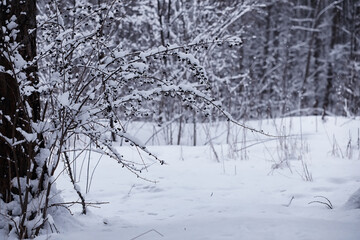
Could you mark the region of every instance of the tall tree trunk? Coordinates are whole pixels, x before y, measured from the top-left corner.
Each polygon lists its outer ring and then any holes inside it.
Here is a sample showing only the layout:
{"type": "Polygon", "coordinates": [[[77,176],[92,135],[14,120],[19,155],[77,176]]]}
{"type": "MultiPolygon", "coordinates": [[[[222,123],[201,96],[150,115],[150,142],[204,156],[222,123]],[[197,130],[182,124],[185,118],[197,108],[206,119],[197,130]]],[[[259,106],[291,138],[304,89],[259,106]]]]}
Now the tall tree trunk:
{"type": "MultiPolygon", "coordinates": [[[[333,63],[330,59],[327,64],[327,75],[325,92],[323,96],[324,97],[323,102],[323,109],[322,120],[327,115],[326,111],[327,113],[328,108],[332,106],[331,98],[331,94],[333,87],[333,81],[334,77],[333,68],[333,63]]],[[[330,51],[330,52],[334,49],[337,38],[337,33],[340,16],[340,11],[338,8],[337,3],[333,8],[333,16],[331,30],[330,51]]]]}
{"type": "MultiPolygon", "coordinates": [[[[32,30],[36,29],[36,5],[35,0],[22,1],[20,0],[13,0],[7,5],[0,5],[0,21],[2,26],[9,26],[5,21],[13,21],[17,26],[18,33],[15,40],[9,37],[9,32],[0,31],[0,48],[2,53],[0,57],[0,66],[4,67],[0,75],[0,81],[1,85],[0,92],[0,98],[5,100],[0,102],[1,118],[2,122],[0,133],[12,141],[25,139],[16,128],[22,128],[23,131],[30,132],[30,122],[40,120],[40,104],[39,93],[34,91],[22,100],[19,91],[19,85],[16,73],[19,69],[15,69],[16,61],[20,62],[22,59],[29,63],[33,60],[36,55],[36,32],[32,30]],[[11,47],[19,43],[19,47],[15,51],[15,59],[9,58],[11,47]],[[30,107],[25,109],[25,100],[30,107]]],[[[0,174],[7,177],[0,178],[0,190],[3,200],[7,201],[11,200],[10,191],[11,179],[16,176],[21,177],[25,176],[28,168],[30,158],[34,158],[34,144],[26,143],[14,146],[3,137],[0,140],[0,150],[1,166],[0,174]],[[19,171],[14,169],[16,164],[19,171]]],[[[22,72],[27,76],[25,80],[29,82],[31,86],[35,87],[38,82],[37,73],[37,67],[34,63],[27,67],[23,66],[22,72]]]]}
{"type": "Polygon", "coordinates": [[[302,109],[308,106],[309,104],[309,100],[307,94],[308,91],[307,88],[312,85],[310,83],[309,85],[310,65],[311,67],[312,53],[314,44],[315,36],[315,32],[318,25],[319,20],[318,16],[320,7],[320,2],[322,1],[312,0],[311,2],[311,6],[313,10],[313,20],[311,26],[310,37],[308,46],[308,50],[307,54],[306,61],[304,76],[302,84],[300,100],[300,108],[302,109]]]}
{"type": "Polygon", "coordinates": [[[313,55],[314,61],[314,75],[313,79],[314,87],[314,91],[312,102],[312,106],[314,110],[312,110],[311,114],[319,115],[317,114],[319,114],[317,110],[318,107],[322,97],[321,98],[322,93],[320,89],[322,84],[320,84],[321,79],[320,78],[320,70],[321,66],[320,61],[320,55],[322,43],[318,33],[314,33],[315,42],[313,55]]]}
{"type": "MultiPolygon", "coordinates": [[[[0,26],[3,26],[0,32],[0,143],[0,199],[6,203],[13,201],[18,202],[21,208],[21,214],[15,216],[20,216],[20,221],[17,227],[19,238],[24,238],[31,237],[24,221],[33,219],[36,215],[36,212],[32,212],[28,207],[29,202],[43,187],[44,175],[38,176],[37,171],[38,164],[35,160],[37,149],[43,146],[43,139],[39,133],[35,140],[26,138],[27,134],[37,134],[32,131],[32,122],[36,122],[40,120],[40,98],[35,86],[38,84],[37,69],[37,65],[33,61],[36,54],[36,0],[21,1],[23,0],[0,1],[0,26]],[[29,94],[22,94],[19,87],[25,83],[29,87],[35,89],[29,94]],[[39,179],[39,188],[35,191],[31,186],[30,181],[34,179],[39,179]]],[[[43,173],[47,170],[44,164],[43,173]]],[[[10,213],[14,217],[16,213],[10,213]]]]}

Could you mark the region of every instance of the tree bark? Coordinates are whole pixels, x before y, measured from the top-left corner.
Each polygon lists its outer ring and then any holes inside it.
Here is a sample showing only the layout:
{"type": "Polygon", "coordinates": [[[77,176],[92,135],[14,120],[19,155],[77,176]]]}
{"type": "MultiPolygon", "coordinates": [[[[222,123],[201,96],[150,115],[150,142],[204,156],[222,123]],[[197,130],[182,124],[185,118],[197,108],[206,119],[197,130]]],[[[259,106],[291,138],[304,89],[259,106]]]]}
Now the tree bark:
{"type": "MultiPolygon", "coordinates": [[[[334,76],[333,69],[333,65],[334,63],[331,59],[327,64],[327,71],[326,84],[323,102],[323,111],[322,118],[324,121],[324,118],[327,114],[328,108],[332,106],[333,105],[331,101],[331,94],[333,87],[334,76]]],[[[337,36],[339,20],[340,20],[340,11],[337,7],[337,3],[333,8],[333,16],[331,30],[330,51],[334,49],[338,36],[337,36]]]]}
{"type": "MultiPolygon", "coordinates": [[[[18,195],[22,214],[21,220],[18,227],[19,234],[19,238],[24,238],[29,237],[28,232],[24,223],[26,219],[34,219],[35,213],[29,211],[28,206],[30,195],[34,195],[33,191],[29,184],[29,180],[38,178],[36,171],[37,165],[35,158],[37,151],[43,144],[42,136],[39,133],[35,141],[28,140],[23,136],[32,132],[31,123],[36,122],[40,120],[40,98],[39,93],[36,88],[38,83],[37,70],[37,65],[33,61],[36,54],[36,0],[21,1],[23,0],[0,1],[0,26],[3,26],[0,32],[0,177],[0,199],[5,202],[10,202],[14,200],[14,196],[18,195]],[[25,84],[35,89],[27,96],[21,93],[20,85],[25,84]],[[26,182],[21,182],[22,178],[26,182]]],[[[42,189],[42,178],[40,176],[39,187],[38,191],[42,189]]]]}
{"type": "Polygon", "coordinates": [[[312,54],[315,37],[315,31],[318,26],[319,20],[318,16],[320,7],[320,1],[316,1],[315,0],[311,1],[311,6],[313,9],[313,17],[312,15],[313,20],[311,26],[310,39],[309,39],[307,55],[306,60],[304,76],[301,89],[300,102],[300,109],[302,109],[309,105],[309,100],[307,94],[307,88],[312,85],[310,83],[309,85],[310,65],[311,67],[312,54]]]}

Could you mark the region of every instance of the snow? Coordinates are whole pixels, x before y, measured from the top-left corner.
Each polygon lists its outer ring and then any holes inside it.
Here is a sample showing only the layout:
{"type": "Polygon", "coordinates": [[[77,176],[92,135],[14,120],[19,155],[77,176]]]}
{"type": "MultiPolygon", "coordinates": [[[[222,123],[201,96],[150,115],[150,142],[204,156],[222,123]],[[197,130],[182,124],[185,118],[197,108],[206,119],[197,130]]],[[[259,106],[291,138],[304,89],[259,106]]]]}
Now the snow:
{"type": "Polygon", "coordinates": [[[16,128],[16,130],[22,134],[22,135],[26,140],[26,141],[30,143],[31,142],[35,141],[37,138],[37,133],[28,133],[20,128],[16,128]]]}
{"type": "Polygon", "coordinates": [[[63,106],[68,106],[69,104],[69,92],[66,92],[58,96],[58,99],[59,103],[63,106]]]}
{"type": "Polygon", "coordinates": [[[187,54],[182,52],[179,52],[178,55],[181,59],[184,59],[189,61],[191,63],[189,64],[196,65],[200,65],[199,61],[195,58],[195,56],[191,54],[187,54]]]}
{"type": "Polygon", "coordinates": [[[360,188],[352,195],[351,196],[347,202],[345,206],[346,206],[351,209],[352,208],[356,208],[360,209],[360,188]]]}
{"type": "Polygon", "coordinates": [[[130,64],[130,66],[138,70],[139,72],[144,73],[146,69],[147,70],[148,69],[148,65],[144,63],[139,62],[135,62],[135,63],[130,64]]]}
{"type": "MultiPolygon", "coordinates": [[[[292,149],[291,155],[282,153],[279,139],[263,136],[256,133],[244,132],[240,127],[232,126],[229,144],[225,144],[227,136],[226,131],[227,123],[214,123],[206,130],[206,125],[198,124],[198,146],[189,146],[191,136],[184,136],[183,145],[179,146],[157,145],[147,146],[148,150],[167,163],[162,165],[146,154],[142,154],[142,160],[148,163],[154,161],[139,175],[149,181],[142,180],[106,156],[102,156],[101,161],[97,164],[101,155],[94,152],[84,157],[84,162],[76,167],[76,179],[80,189],[90,189],[88,193],[83,192],[87,202],[110,202],[94,207],[88,206],[89,215],[80,215],[81,205],[72,207],[73,217],[52,214],[54,224],[60,233],[45,232],[36,239],[68,240],[133,239],[141,240],[150,239],[189,239],[302,240],[336,240],[340,239],[353,240],[360,240],[360,208],[349,207],[348,200],[352,194],[359,195],[360,177],[360,154],[357,143],[360,119],[328,118],[325,123],[318,116],[246,122],[247,126],[258,128],[275,135],[286,132],[288,149],[292,149]],[[218,161],[212,148],[204,143],[209,141],[206,137],[205,131],[210,131],[218,161]],[[304,181],[304,173],[303,162],[307,167],[314,181],[304,181]],[[334,209],[329,209],[323,204],[315,201],[326,202],[317,196],[326,197],[331,203],[334,209]],[[88,173],[85,167],[88,163],[90,167],[88,173]],[[288,164],[276,164],[284,161],[288,164]],[[240,150],[245,145],[250,147],[240,150]]],[[[65,172],[61,174],[56,183],[65,202],[77,200],[77,196],[65,172]]],[[[149,124],[132,123],[128,125],[127,133],[145,141],[152,133],[153,126],[149,124]]],[[[130,161],[139,161],[139,154],[136,148],[115,143],[114,148],[130,161]]],[[[188,124],[183,132],[191,132],[192,125],[188,124]]],[[[349,201],[356,204],[354,199],[349,201]]]]}
{"type": "MultiPolygon", "coordinates": [[[[161,46],[159,47],[145,51],[146,52],[141,52],[139,55],[140,58],[144,61],[146,61],[146,58],[150,56],[155,54],[164,52],[170,49],[168,48],[165,47],[165,46],[161,46]]],[[[176,45],[171,45],[172,48],[176,48],[178,46],[176,45]]]]}
{"type": "Polygon", "coordinates": [[[121,51],[114,51],[113,53],[115,58],[122,58],[126,56],[129,52],[128,51],[124,51],[120,50],[121,51]]]}
{"type": "Polygon", "coordinates": [[[11,18],[9,23],[7,24],[7,28],[8,30],[12,30],[16,28],[18,25],[16,22],[15,24],[16,18],[15,16],[11,16],[13,17],[11,18]]]}
{"type": "Polygon", "coordinates": [[[16,68],[20,69],[24,67],[24,65],[25,67],[27,63],[19,53],[15,53],[17,54],[14,54],[14,56],[13,60],[16,67],[16,68]]]}

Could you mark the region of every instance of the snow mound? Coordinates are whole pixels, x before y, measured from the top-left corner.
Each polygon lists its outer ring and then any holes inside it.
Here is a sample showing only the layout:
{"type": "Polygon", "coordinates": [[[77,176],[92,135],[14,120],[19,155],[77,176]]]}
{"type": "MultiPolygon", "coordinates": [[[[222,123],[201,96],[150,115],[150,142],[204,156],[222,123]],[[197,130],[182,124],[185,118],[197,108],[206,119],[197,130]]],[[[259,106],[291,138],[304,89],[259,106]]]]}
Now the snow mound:
{"type": "Polygon", "coordinates": [[[352,194],[348,200],[345,205],[346,208],[351,209],[360,209],[360,187],[357,191],[352,194]]]}

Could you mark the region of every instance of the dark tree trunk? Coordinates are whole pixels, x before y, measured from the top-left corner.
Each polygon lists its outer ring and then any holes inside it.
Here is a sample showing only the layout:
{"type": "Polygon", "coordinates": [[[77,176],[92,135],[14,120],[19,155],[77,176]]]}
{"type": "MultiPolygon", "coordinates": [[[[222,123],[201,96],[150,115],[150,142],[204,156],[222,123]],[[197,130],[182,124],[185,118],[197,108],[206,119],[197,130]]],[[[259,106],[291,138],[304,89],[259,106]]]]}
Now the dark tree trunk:
{"type": "Polygon", "coordinates": [[[11,191],[16,194],[18,189],[12,189],[11,180],[18,175],[23,177],[26,173],[26,165],[19,162],[26,158],[20,146],[13,147],[11,143],[14,138],[21,139],[21,135],[17,134],[15,129],[20,123],[20,119],[16,111],[19,104],[19,96],[18,85],[15,79],[6,73],[0,73],[0,109],[1,113],[0,118],[0,132],[1,136],[0,141],[0,189],[1,199],[5,202],[10,202],[12,199],[11,191]]]}
{"type": "Polygon", "coordinates": [[[310,88],[312,84],[309,84],[310,68],[311,66],[312,54],[314,46],[314,42],[316,35],[315,29],[318,27],[319,19],[319,15],[318,17],[321,2],[320,1],[312,0],[310,3],[313,10],[313,14],[312,18],[313,18],[311,26],[310,39],[309,38],[308,49],[306,59],[305,69],[303,81],[301,90],[300,107],[302,109],[309,106],[309,102],[308,89],[306,88],[310,88]]]}
{"type": "MultiPolygon", "coordinates": [[[[323,120],[324,118],[327,114],[328,108],[332,106],[333,105],[331,101],[331,94],[333,87],[334,76],[333,69],[333,63],[330,59],[327,64],[327,73],[326,86],[324,95],[323,106],[323,112],[322,116],[323,120]]],[[[333,9],[333,16],[331,30],[330,51],[334,49],[336,41],[338,37],[337,35],[338,27],[340,16],[340,11],[337,7],[337,5],[335,5],[333,9]]]]}
{"type": "Polygon", "coordinates": [[[314,67],[314,71],[315,71],[313,79],[314,91],[313,107],[314,109],[311,113],[317,115],[319,114],[317,110],[321,101],[321,94],[322,96],[321,86],[322,84],[320,83],[321,79],[319,75],[320,75],[320,55],[322,43],[320,37],[318,33],[314,33],[314,36],[315,40],[313,53],[314,63],[313,62],[314,67]]]}
{"type": "MultiPolygon", "coordinates": [[[[10,21],[12,16],[16,17],[17,30],[19,30],[16,39],[11,39],[5,40],[8,34],[7,32],[0,31],[0,48],[2,53],[0,56],[0,66],[4,67],[0,75],[0,98],[3,99],[0,103],[1,117],[2,123],[0,129],[0,133],[11,141],[23,139],[23,136],[15,129],[19,127],[28,133],[30,130],[30,121],[38,121],[40,118],[40,101],[38,92],[34,92],[25,99],[21,99],[19,91],[18,79],[15,75],[15,63],[3,54],[8,53],[12,44],[19,44],[18,53],[24,60],[28,62],[33,60],[36,55],[36,32],[28,33],[36,28],[36,5],[35,0],[22,1],[18,0],[8,1],[8,5],[0,5],[0,26],[7,26],[6,21],[10,21]],[[27,101],[32,112],[28,113],[25,107],[23,100],[27,101]]],[[[21,177],[25,176],[28,168],[29,158],[34,158],[33,144],[24,143],[14,147],[2,137],[0,140],[0,156],[1,162],[0,173],[2,177],[0,179],[0,190],[3,200],[9,201],[12,198],[9,196],[10,182],[13,177],[21,177]]],[[[22,70],[26,75],[27,80],[34,86],[38,83],[36,64],[32,64],[22,70]]],[[[15,61],[19,61],[15,57],[15,61]]]]}
{"type": "Polygon", "coordinates": [[[43,145],[41,136],[39,133],[35,141],[29,140],[24,137],[24,133],[33,133],[31,126],[31,122],[36,122],[40,120],[40,102],[39,93],[35,90],[25,97],[21,93],[19,84],[26,82],[28,86],[36,88],[38,82],[37,71],[37,65],[33,61],[36,54],[36,0],[12,0],[0,2],[0,25],[2,28],[0,31],[0,146],[0,199],[5,202],[9,202],[15,199],[14,196],[18,196],[20,206],[22,211],[18,230],[19,238],[25,238],[30,237],[24,223],[26,219],[33,219],[36,213],[30,211],[28,207],[30,196],[36,195],[31,188],[29,183],[31,179],[40,178],[39,187],[38,191],[42,189],[42,177],[38,177],[36,173],[37,165],[35,158],[37,149],[43,145]],[[13,22],[11,28],[8,22],[13,22]],[[14,35],[13,33],[19,31],[14,35]],[[25,62],[28,64],[21,64],[25,62]]]}

